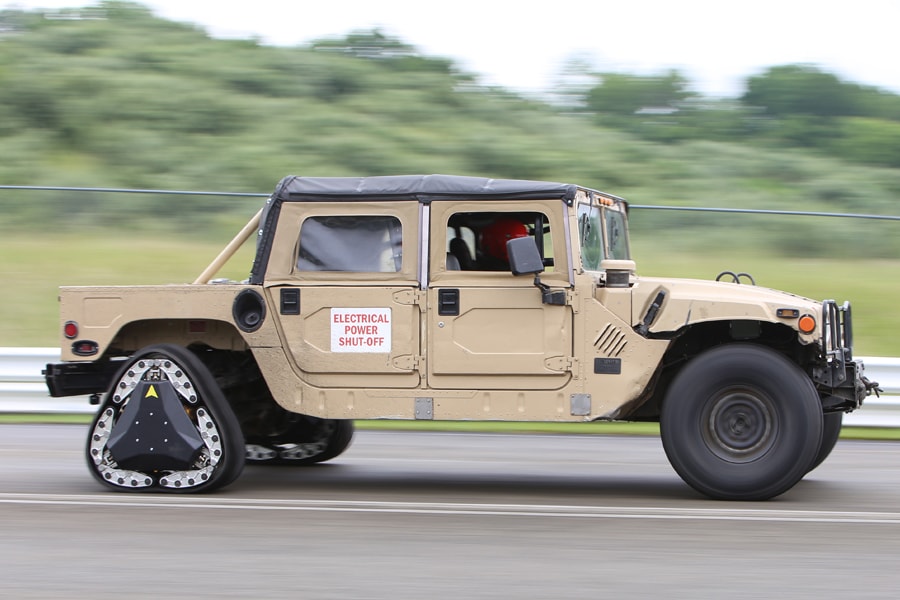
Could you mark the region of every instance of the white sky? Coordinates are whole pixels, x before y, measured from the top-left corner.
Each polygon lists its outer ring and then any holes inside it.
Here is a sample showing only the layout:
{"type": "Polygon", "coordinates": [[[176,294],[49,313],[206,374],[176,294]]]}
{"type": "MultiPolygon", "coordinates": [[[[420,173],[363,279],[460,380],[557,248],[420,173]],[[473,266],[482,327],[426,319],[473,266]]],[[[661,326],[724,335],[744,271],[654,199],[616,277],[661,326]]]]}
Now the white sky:
{"type": "MultiPolygon", "coordinates": [[[[464,70],[479,75],[484,82],[522,91],[548,90],[565,61],[574,56],[585,57],[595,70],[653,74],[673,67],[681,70],[701,93],[733,97],[742,91],[742,80],[771,66],[795,63],[812,63],[846,80],[900,92],[900,0],[858,0],[849,3],[832,0],[556,0],[547,1],[461,0],[438,2],[423,0],[254,0],[250,3],[224,0],[142,0],[157,14],[168,19],[199,24],[216,37],[257,37],[267,44],[294,45],[325,37],[341,36],[353,30],[378,28],[418,48],[423,54],[451,58],[464,70]]],[[[0,7],[43,8],[89,5],[91,0],[0,0],[0,7]]]]}

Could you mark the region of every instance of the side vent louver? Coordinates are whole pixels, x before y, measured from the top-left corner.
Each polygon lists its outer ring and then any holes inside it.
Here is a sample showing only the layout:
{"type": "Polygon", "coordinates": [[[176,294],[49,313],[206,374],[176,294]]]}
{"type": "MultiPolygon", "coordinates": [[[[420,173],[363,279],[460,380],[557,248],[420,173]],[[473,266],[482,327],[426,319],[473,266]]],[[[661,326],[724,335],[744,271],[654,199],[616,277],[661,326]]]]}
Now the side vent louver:
{"type": "Polygon", "coordinates": [[[627,344],[624,333],[617,327],[611,324],[607,324],[603,329],[595,340],[594,345],[597,350],[598,354],[608,357],[617,357],[621,355],[627,344]]]}

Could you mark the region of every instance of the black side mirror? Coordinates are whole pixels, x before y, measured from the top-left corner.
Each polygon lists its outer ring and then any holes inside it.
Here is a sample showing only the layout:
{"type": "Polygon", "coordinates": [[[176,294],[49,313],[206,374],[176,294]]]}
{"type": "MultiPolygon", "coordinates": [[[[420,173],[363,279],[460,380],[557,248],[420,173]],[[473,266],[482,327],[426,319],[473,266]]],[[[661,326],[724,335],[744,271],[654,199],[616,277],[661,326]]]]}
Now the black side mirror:
{"type": "Polygon", "coordinates": [[[566,305],[566,292],[562,290],[552,290],[540,281],[539,274],[544,271],[544,267],[540,252],[534,239],[530,237],[516,238],[507,241],[507,252],[510,264],[510,268],[513,275],[521,275],[534,274],[534,285],[541,290],[543,304],[560,305],[566,305]]]}
{"type": "Polygon", "coordinates": [[[513,275],[537,274],[544,271],[544,265],[534,238],[530,237],[523,237],[519,238],[514,238],[507,241],[507,253],[509,258],[510,268],[513,275]]]}

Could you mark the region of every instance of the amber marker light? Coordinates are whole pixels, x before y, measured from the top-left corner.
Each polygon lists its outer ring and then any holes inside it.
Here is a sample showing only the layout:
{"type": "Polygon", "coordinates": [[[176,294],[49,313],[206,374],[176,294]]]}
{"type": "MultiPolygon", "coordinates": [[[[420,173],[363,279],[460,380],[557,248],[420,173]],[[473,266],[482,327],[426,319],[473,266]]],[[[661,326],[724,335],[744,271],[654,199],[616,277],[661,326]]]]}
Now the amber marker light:
{"type": "Polygon", "coordinates": [[[808,314],[801,316],[798,322],[798,327],[800,331],[807,334],[811,333],[815,330],[816,324],[815,318],[808,314]]]}

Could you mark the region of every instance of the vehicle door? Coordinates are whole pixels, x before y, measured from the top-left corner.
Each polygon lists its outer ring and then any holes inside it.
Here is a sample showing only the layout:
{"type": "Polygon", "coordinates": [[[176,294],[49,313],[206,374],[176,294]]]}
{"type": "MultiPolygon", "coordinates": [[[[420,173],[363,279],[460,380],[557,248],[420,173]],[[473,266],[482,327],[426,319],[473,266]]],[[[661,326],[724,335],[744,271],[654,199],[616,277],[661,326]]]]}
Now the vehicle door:
{"type": "Polygon", "coordinates": [[[302,378],[310,384],[323,387],[414,387],[419,384],[420,316],[418,285],[418,202],[306,202],[284,203],[281,208],[266,283],[269,306],[276,308],[285,348],[302,378]]]}
{"type": "Polygon", "coordinates": [[[527,235],[533,237],[545,257],[546,271],[541,276],[543,282],[557,289],[570,289],[570,270],[565,231],[567,223],[561,201],[529,201],[524,211],[521,204],[510,201],[436,202],[431,203],[428,304],[426,323],[428,386],[437,389],[559,389],[570,380],[573,354],[572,306],[545,304],[532,276],[513,276],[509,269],[505,249],[507,239],[527,235]]]}

